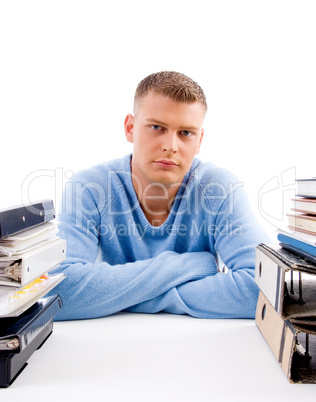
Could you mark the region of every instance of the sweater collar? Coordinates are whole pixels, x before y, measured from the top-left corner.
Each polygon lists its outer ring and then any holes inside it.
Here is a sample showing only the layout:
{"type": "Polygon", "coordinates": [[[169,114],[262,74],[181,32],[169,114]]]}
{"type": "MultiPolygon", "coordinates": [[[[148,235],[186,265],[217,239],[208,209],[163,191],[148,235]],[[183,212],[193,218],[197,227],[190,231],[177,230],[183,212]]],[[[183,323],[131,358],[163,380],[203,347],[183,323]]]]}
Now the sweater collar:
{"type": "Polygon", "coordinates": [[[132,177],[131,164],[132,154],[127,154],[122,160],[122,170],[124,171],[124,175],[121,175],[128,193],[132,201],[132,205],[136,206],[135,210],[141,223],[145,230],[157,234],[164,231],[165,227],[173,224],[176,215],[178,210],[181,203],[182,197],[185,190],[189,183],[189,179],[193,171],[197,168],[199,164],[199,160],[196,158],[194,159],[190,169],[185,176],[180,186],[176,196],[171,210],[167,219],[162,225],[158,226],[152,226],[147,219],[139,203],[136,192],[132,183],[132,177]]]}

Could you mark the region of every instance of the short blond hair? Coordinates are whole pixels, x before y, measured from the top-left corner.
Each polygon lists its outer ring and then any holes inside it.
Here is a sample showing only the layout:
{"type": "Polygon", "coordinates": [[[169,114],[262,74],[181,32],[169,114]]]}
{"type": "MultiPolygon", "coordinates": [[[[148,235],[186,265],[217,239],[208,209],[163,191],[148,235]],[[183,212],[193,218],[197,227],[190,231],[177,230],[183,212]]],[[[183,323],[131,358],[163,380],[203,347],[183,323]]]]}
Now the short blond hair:
{"type": "Polygon", "coordinates": [[[161,72],[154,73],[144,78],[138,85],[135,92],[134,100],[134,104],[140,99],[151,92],[161,94],[177,102],[186,102],[190,103],[197,102],[201,103],[207,111],[207,104],[205,95],[201,87],[193,80],[189,77],[181,73],[173,71],[163,71],[161,72]]]}

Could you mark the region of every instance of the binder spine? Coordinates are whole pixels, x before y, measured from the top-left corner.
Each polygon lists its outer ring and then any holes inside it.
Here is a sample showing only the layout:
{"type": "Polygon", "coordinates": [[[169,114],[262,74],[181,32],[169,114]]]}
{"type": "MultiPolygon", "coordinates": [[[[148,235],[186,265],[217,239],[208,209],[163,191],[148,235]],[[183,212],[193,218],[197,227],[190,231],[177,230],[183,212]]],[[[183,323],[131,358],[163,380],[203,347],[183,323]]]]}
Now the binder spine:
{"type": "Polygon", "coordinates": [[[36,203],[6,210],[0,212],[0,239],[7,236],[17,233],[21,231],[38,225],[51,220],[55,218],[55,212],[53,202],[52,200],[47,200],[36,203]]]}
{"type": "Polygon", "coordinates": [[[53,319],[48,324],[44,326],[41,331],[35,339],[25,348],[19,353],[2,354],[0,353],[0,388],[6,388],[10,386],[24,369],[28,365],[27,361],[32,354],[43,345],[43,344],[51,334],[53,330],[53,319]]]}
{"type": "Polygon", "coordinates": [[[33,341],[46,325],[48,325],[51,321],[61,309],[61,298],[57,298],[51,305],[49,309],[48,307],[40,316],[36,316],[28,326],[23,334],[20,335],[20,351],[33,341]]]}
{"type": "MultiPolygon", "coordinates": [[[[16,336],[13,334],[5,339],[0,340],[0,354],[13,353],[19,353],[31,343],[43,329],[47,325],[50,323],[60,310],[62,307],[62,303],[60,297],[52,296],[38,302],[38,305],[45,305],[45,309],[42,310],[32,317],[27,323],[19,332],[16,336]],[[9,341],[11,344],[11,348],[8,344],[9,341]],[[1,342],[3,347],[1,350],[1,342]]],[[[26,318],[29,316],[27,314],[26,318]]]]}
{"type": "Polygon", "coordinates": [[[62,306],[61,300],[59,296],[51,296],[41,300],[23,315],[23,317],[13,322],[10,328],[7,332],[8,337],[14,336],[15,333],[24,343],[21,348],[14,351],[0,351],[0,387],[5,388],[10,386],[27,365],[28,358],[38,349],[42,346],[51,334],[53,330],[53,320],[55,316],[60,310],[62,306]]]}
{"type": "Polygon", "coordinates": [[[255,281],[260,289],[265,295],[278,313],[280,314],[282,313],[284,290],[284,273],[281,267],[268,256],[257,247],[256,252],[256,260],[255,277],[255,281]]]}

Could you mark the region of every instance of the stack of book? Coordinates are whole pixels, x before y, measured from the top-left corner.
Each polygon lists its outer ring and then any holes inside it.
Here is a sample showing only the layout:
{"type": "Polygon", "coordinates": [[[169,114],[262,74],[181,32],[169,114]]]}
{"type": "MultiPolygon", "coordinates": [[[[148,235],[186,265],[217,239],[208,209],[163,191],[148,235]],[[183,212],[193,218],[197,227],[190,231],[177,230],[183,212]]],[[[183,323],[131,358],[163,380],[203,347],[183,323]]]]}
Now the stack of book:
{"type": "Polygon", "coordinates": [[[278,229],[278,244],[260,244],[256,249],[256,262],[255,279],[260,289],[256,315],[256,324],[266,340],[290,382],[299,383],[316,383],[316,232],[316,228],[310,222],[316,222],[316,211],[314,210],[316,202],[316,179],[310,180],[297,180],[297,188],[292,212],[288,214],[288,227],[284,229],[278,229]],[[308,192],[306,187],[308,181],[308,192]]]}
{"type": "Polygon", "coordinates": [[[50,275],[49,271],[55,268],[66,258],[66,245],[65,240],[58,238],[53,201],[47,200],[41,202],[0,210],[0,387],[6,387],[11,384],[26,365],[28,359],[34,351],[40,347],[52,332],[54,318],[62,307],[61,298],[57,296],[43,297],[65,278],[63,274],[50,275]]]}
{"type": "Polygon", "coordinates": [[[296,180],[296,198],[292,200],[293,204],[292,213],[287,214],[288,222],[288,229],[278,229],[278,239],[282,247],[288,249],[312,262],[316,263],[316,179],[303,179],[301,180],[296,180]]]}

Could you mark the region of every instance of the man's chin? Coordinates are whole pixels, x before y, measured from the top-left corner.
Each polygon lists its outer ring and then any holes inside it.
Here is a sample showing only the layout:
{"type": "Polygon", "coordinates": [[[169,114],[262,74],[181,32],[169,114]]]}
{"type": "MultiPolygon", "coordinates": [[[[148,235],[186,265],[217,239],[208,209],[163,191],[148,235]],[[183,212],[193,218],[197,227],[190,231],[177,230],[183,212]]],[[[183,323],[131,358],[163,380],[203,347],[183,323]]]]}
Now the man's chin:
{"type": "Polygon", "coordinates": [[[167,188],[172,188],[178,186],[180,186],[183,180],[183,177],[181,177],[173,175],[169,175],[163,174],[165,175],[159,175],[153,178],[152,184],[154,187],[155,183],[156,185],[161,187],[163,186],[167,188]]]}

